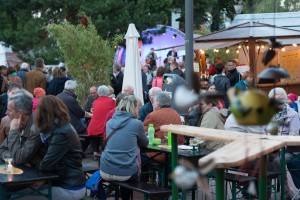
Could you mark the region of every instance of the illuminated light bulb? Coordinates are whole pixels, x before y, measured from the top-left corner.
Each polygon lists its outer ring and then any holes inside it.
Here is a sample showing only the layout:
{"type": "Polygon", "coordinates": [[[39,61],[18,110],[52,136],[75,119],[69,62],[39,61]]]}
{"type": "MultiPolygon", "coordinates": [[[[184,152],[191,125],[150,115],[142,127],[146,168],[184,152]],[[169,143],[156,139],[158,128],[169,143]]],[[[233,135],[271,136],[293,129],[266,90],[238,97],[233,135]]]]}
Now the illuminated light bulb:
{"type": "Polygon", "coordinates": [[[241,45],[238,45],[238,49],[241,49],[241,45]]]}
{"type": "Polygon", "coordinates": [[[239,54],[239,50],[237,49],[236,48],[236,53],[239,54]]]}
{"type": "Polygon", "coordinates": [[[286,51],[285,47],[284,47],[280,50],[284,52],[285,51],[286,51]]]}
{"type": "Polygon", "coordinates": [[[265,46],[266,45],[261,45],[260,49],[261,47],[263,49],[265,46]]]}
{"type": "Polygon", "coordinates": [[[219,49],[216,49],[217,54],[219,51],[219,49]]]}
{"type": "Polygon", "coordinates": [[[261,48],[259,47],[261,46],[257,46],[257,49],[261,48]]]}
{"type": "Polygon", "coordinates": [[[226,49],[226,54],[227,54],[231,51],[229,49],[226,49]]]}
{"type": "Polygon", "coordinates": [[[215,49],[212,51],[217,52],[217,50],[215,49]]]}
{"type": "Polygon", "coordinates": [[[297,47],[297,44],[293,44],[292,46],[297,47]]]}
{"type": "Polygon", "coordinates": [[[249,49],[249,46],[247,44],[246,48],[249,49]]]}

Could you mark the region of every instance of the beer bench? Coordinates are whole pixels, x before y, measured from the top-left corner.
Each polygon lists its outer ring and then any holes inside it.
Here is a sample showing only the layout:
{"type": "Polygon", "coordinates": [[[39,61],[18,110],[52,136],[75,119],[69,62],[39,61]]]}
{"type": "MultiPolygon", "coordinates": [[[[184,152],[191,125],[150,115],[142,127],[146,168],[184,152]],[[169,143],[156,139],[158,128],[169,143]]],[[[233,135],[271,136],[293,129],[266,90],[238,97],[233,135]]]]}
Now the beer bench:
{"type": "MultiPolygon", "coordinates": [[[[137,181],[129,181],[125,182],[117,181],[106,181],[113,185],[121,187],[144,194],[144,199],[146,200],[150,198],[155,198],[162,199],[170,196],[172,192],[171,193],[171,189],[164,188],[156,185],[154,184],[150,184],[145,182],[137,181]]],[[[119,194],[118,189],[116,189],[115,198],[116,200],[119,199],[119,194]]],[[[133,197],[133,194],[131,194],[131,197],[133,197]]]]}

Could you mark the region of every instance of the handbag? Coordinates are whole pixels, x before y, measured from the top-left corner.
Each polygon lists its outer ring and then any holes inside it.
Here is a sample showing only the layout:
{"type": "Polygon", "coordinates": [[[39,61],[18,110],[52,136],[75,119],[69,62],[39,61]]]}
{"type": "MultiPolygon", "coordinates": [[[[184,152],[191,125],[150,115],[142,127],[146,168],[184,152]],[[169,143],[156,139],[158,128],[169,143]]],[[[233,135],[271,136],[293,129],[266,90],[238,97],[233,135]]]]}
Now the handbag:
{"type": "Polygon", "coordinates": [[[100,174],[100,170],[97,170],[97,171],[93,173],[91,177],[90,177],[86,183],[86,188],[90,190],[91,190],[90,195],[92,197],[98,197],[99,200],[106,200],[107,198],[107,196],[102,183],[101,182],[102,178],[100,174]]]}

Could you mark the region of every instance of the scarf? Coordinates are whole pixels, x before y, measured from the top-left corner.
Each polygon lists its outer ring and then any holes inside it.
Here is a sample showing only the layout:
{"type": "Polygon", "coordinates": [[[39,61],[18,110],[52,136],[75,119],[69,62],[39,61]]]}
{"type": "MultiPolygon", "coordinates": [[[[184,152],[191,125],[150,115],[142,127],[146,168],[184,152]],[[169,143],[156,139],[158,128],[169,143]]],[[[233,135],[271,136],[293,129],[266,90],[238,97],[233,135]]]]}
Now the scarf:
{"type": "Polygon", "coordinates": [[[57,118],[56,119],[55,117],[54,122],[50,129],[44,133],[42,133],[41,131],[40,136],[42,143],[44,143],[44,144],[48,142],[48,141],[51,137],[55,131],[56,127],[57,129],[58,122],[59,122],[57,118]]]}
{"type": "Polygon", "coordinates": [[[287,118],[287,104],[284,104],[284,106],[283,110],[279,111],[275,116],[275,120],[278,121],[284,121],[285,118],[287,118]]]}

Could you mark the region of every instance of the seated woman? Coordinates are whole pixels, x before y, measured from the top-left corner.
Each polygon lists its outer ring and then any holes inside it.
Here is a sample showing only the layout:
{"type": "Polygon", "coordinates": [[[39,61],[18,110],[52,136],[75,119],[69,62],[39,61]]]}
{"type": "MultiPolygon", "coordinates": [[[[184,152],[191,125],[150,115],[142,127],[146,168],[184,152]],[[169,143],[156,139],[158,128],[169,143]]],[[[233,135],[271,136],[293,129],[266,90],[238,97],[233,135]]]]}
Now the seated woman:
{"type": "Polygon", "coordinates": [[[40,100],[37,107],[35,121],[37,126],[41,132],[41,141],[47,145],[47,151],[45,156],[40,163],[39,170],[53,173],[59,175],[60,179],[53,183],[52,192],[52,199],[82,199],[85,195],[86,190],[85,187],[86,178],[82,169],[82,151],[79,137],[72,125],[70,123],[70,119],[67,108],[63,102],[55,96],[50,95],[42,98],[40,100]]]}
{"type": "Polygon", "coordinates": [[[253,83],[254,77],[252,72],[248,71],[244,72],[242,76],[242,80],[240,80],[240,81],[236,83],[234,87],[239,90],[241,91],[245,91],[249,89],[248,87],[253,85],[253,83]]]}
{"type": "MultiPolygon", "coordinates": [[[[226,118],[227,113],[227,109],[223,109],[219,110],[216,106],[218,105],[218,99],[212,96],[207,95],[203,95],[200,99],[199,104],[200,110],[202,115],[201,116],[199,122],[199,126],[201,127],[215,129],[219,129],[224,130],[224,125],[226,118]]],[[[206,141],[204,147],[205,148],[211,150],[215,150],[222,147],[223,143],[212,141],[206,141]]]]}
{"type": "MultiPolygon", "coordinates": [[[[141,121],[137,119],[138,114],[137,105],[137,100],[134,95],[130,95],[124,97],[119,104],[111,120],[107,122],[106,128],[106,132],[108,140],[104,151],[102,154],[100,161],[100,174],[104,180],[113,181],[125,181],[134,180],[138,178],[138,173],[139,169],[138,165],[137,160],[139,153],[138,147],[144,147],[148,145],[148,139],[145,134],[144,127],[141,121]]],[[[121,195],[123,200],[130,199],[130,191],[121,187],[121,195]]]]}

